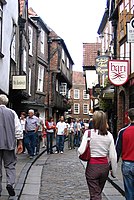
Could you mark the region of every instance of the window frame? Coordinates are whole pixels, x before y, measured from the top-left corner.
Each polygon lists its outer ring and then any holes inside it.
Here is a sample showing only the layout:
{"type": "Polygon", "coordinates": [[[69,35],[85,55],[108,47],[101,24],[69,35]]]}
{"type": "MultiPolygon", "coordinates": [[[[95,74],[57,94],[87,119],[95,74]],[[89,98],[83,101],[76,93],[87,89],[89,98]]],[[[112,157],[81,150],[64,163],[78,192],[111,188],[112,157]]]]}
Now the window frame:
{"type": "Polygon", "coordinates": [[[74,95],[74,99],[80,99],[80,90],[78,89],[74,89],[74,95]],[[78,97],[76,97],[76,93],[75,92],[78,91],[78,97]]]}
{"type": "Polygon", "coordinates": [[[40,49],[42,54],[46,53],[45,52],[44,48],[45,50],[45,32],[42,28],[41,30],[40,39],[40,49]]]}
{"type": "Polygon", "coordinates": [[[28,28],[29,32],[29,55],[33,56],[33,52],[32,54],[33,48],[33,29],[30,25],[28,28]]]}
{"type": "Polygon", "coordinates": [[[16,61],[16,35],[14,35],[13,38],[11,48],[11,56],[12,60],[16,61]]]}
{"type": "Polygon", "coordinates": [[[26,74],[27,66],[27,55],[26,48],[24,48],[23,51],[23,70],[26,74]]]}
{"type": "Polygon", "coordinates": [[[74,114],[76,115],[80,114],[80,104],[78,103],[74,103],[74,114]],[[77,104],[78,106],[78,112],[76,112],[75,107],[77,104]]]}
{"type": "Polygon", "coordinates": [[[68,95],[67,94],[67,83],[62,82],[60,85],[60,94],[64,96],[68,95]],[[61,91],[61,89],[65,89],[65,91],[61,91]]]}
{"type": "Polygon", "coordinates": [[[68,90],[68,99],[72,98],[71,97],[71,90],[68,90]]]}
{"type": "Polygon", "coordinates": [[[45,69],[44,71],[44,66],[40,64],[39,63],[38,69],[38,73],[37,86],[37,92],[42,92],[43,94],[44,90],[44,73],[45,69]],[[41,72],[42,70],[42,74],[41,72]]]}
{"type": "Polygon", "coordinates": [[[29,68],[29,72],[28,83],[28,93],[30,97],[31,95],[31,84],[32,76],[31,78],[32,72],[31,68],[29,68]]]}
{"type": "Polygon", "coordinates": [[[89,113],[89,104],[85,104],[84,102],[83,107],[83,114],[85,115],[89,113]],[[84,106],[87,106],[87,112],[84,112],[84,108],[85,110],[84,106]]]}
{"type": "Polygon", "coordinates": [[[89,100],[89,94],[86,93],[86,90],[83,90],[83,100],[89,100]],[[87,97],[84,96],[85,94],[86,96],[87,97]]]}

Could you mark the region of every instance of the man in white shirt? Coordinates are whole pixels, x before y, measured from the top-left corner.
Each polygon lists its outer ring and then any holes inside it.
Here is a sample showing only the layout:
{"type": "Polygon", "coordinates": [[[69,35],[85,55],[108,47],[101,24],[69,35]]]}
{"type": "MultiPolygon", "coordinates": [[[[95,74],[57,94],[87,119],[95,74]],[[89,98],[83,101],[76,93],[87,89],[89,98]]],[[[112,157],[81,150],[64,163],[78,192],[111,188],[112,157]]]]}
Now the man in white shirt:
{"type": "Polygon", "coordinates": [[[67,132],[67,126],[65,122],[64,123],[64,118],[65,117],[61,116],[60,121],[57,123],[56,128],[56,135],[57,133],[56,140],[56,152],[54,153],[59,153],[59,151],[62,155],[63,154],[64,148],[64,137],[67,132]]]}

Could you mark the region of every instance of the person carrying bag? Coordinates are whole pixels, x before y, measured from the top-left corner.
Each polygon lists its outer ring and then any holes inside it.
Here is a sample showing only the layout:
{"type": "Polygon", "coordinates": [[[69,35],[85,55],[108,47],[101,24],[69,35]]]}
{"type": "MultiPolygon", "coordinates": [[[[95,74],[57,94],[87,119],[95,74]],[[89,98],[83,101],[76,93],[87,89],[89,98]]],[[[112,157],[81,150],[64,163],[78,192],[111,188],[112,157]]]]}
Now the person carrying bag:
{"type": "MultiPolygon", "coordinates": [[[[108,131],[107,130],[107,121],[105,113],[102,111],[95,111],[94,115],[93,116],[93,129],[90,130],[91,132],[90,137],[90,157],[88,161],[87,162],[86,172],[85,173],[90,195],[90,200],[101,200],[101,194],[109,174],[110,166],[110,162],[111,164],[111,175],[115,177],[116,176],[117,160],[117,156],[115,148],[114,141],[112,134],[108,131]]],[[[85,152],[87,144],[87,142],[89,139],[89,130],[87,130],[86,130],[83,136],[82,142],[78,150],[79,155],[81,155],[85,152]]]]}

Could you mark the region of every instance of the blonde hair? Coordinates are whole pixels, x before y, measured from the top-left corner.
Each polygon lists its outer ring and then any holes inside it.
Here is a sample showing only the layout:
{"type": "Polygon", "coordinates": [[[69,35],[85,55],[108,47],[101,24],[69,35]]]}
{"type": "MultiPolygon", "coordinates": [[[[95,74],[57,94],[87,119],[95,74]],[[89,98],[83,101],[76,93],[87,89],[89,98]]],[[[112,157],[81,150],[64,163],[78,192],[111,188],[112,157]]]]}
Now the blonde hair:
{"type": "Polygon", "coordinates": [[[108,134],[107,129],[107,121],[106,114],[102,111],[95,111],[93,115],[93,126],[95,130],[97,129],[99,131],[98,134],[103,135],[107,135],[108,134]]]}

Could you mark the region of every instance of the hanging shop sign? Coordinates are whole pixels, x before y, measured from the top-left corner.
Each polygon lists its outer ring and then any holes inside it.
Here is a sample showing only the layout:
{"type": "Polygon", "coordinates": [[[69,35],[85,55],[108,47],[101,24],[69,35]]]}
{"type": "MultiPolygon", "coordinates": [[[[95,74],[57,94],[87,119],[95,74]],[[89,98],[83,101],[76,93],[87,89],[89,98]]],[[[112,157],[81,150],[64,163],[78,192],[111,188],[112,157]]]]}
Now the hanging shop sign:
{"type": "Polygon", "coordinates": [[[108,56],[104,55],[102,56],[98,56],[96,59],[96,70],[97,74],[101,75],[102,74],[108,74],[108,60],[111,58],[108,56]]]}
{"type": "Polygon", "coordinates": [[[12,81],[12,89],[20,89],[25,90],[26,88],[26,75],[19,75],[17,76],[13,76],[12,81]]]}
{"type": "Polygon", "coordinates": [[[129,73],[129,61],[125,60],[109,60],[108,65],[108,75],[110,82],[114,85],[119,86],[125,84],[127,82],[129,73]]]}
{"type": "Polygon", "coordinates": [[[127,42],[132,43],[134,43],[134,18],[132,18],[130,22],[127,22],[127,42]]]}

